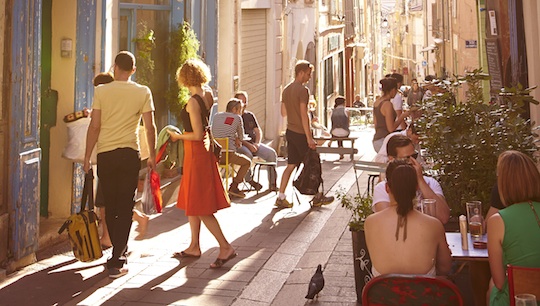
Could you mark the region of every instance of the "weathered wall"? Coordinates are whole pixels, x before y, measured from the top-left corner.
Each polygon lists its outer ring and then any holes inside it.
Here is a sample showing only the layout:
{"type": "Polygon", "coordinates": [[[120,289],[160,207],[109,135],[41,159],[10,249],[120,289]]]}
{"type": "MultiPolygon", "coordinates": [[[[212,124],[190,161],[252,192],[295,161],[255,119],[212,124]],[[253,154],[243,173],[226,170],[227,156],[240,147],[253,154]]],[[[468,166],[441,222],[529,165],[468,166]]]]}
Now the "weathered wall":
{"type": "Polygon", "coordinates": [[[74,111],[75,65],[77,1],[67,0],[53,0],[52,17],[52,63],[51,88],[58,91],[58,97],[57,122],[55,127],[51,128],[50,166],[49,189],[49,217],[56,218],[62,218],[70,215],[73,165],[71,161],[62,158],[62,151],[67,141],[67,130],[66,125],[62,120],[65,115],[74,111]],[[68,38],[73,41],[73,49],[71,58],[61,58],[60,53],[61,39],[68,38]]]}
{"type": "MultiPolygon", "coordinates": [[[[7,148],[8,148],[7,141],[8,133],[7,106],[8,100],[4,98],[5,91],[4,93],[5,86],[0,86],[0,264],[7,258],[8,240],[8,229],[9,225],[7,195],[8,188],[7,179],[7,171],[6,167],[8,163],[7,148]]],[[[6,15],[5,11],[6,7],[6,0],[0,0],[0,33],[4,33],[5,30],[11,28],[6,26],[6,15]]],[[[0,59],[0,84],[4,84],[4,62],[5,58],[0,59]]],[[[0,50],[4,50],[5,46],[5,39],[0,39],[0,50]]]]}

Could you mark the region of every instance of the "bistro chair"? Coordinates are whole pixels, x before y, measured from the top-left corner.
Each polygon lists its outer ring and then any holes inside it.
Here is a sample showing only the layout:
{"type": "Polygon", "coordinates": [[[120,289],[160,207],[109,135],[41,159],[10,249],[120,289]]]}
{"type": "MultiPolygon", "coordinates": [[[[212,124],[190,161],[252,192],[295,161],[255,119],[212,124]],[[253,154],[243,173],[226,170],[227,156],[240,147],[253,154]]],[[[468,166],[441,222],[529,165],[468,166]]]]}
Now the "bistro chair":
{"type": "Polygon", "coordinates": [[[507,267],[508,282],[510,303],[511,306],[515,306],[515,295],[522,294],[526,293],[535,295],[538,303],[540,296],[540,268],[535,268],[515,266],[509,264],[507,267]]]}
{"type": "MultiPolygon", "coordinates": [[[[258,158],[254,158],[253,161],[254,165],[253,170],[253,176],[255,181],[259,183],[261,168],[266,166],[268,172],[272,170],[269,168],[273,168],[275,172],[275,170],[277,166],[277,162],[269,162],[258,158]]],[[[257,195],[258,193],[260,191],[257,191],[257,195]]],[[[270,181],[269,184],[271,183],[270,181]]]]}
{"type": "Polygon", "coordinates": [[[221,163],[221,161],[217,161],[219,162],[220,171],[221,169],[224,173],[225,184],[225,188],[228,188],[229,184],[229,177],[233,178],[234,172],[234,168],[232,164],[230,164],[229,159],[229,140],[228,136],[223,138],[215,138],[216,141],[220,144],[222,148],[221,152],[225,159],[225,163],[221,163]]]}
{"type": "Polygon", "coordinates": [[[364,171],[368,172],[368,185],[366,191],[368,195],[373,195],[375,184],[376,186],[376,181],[380,176],[380,174],[384,174],[386,170],[387,164],[375,162],[359,160],[354,162],[354,168],[356,180],[356,185],[358,194],[364,194],[360,192],[360,187],[358,181],[359,176],[357,171],[364,171]]]}
{"type": "Polygon", "coordinates": [[[384,305],[388,306],[397,305],[456,305],[463,306],[463,300],[460,292],[456,285],[446,279],[423,275],[389,274],[385,274],[376,277],[367,283],[362,292],[362,306],[380,306],[384,305]]]}

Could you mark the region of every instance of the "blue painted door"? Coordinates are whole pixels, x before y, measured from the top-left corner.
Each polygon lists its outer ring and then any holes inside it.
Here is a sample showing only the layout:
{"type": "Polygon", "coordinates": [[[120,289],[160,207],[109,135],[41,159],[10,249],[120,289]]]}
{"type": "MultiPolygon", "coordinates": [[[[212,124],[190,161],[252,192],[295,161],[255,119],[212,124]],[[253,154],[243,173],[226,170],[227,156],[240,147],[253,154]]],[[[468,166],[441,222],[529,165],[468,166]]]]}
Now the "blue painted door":
{"type": "Polygon", "coordinates": [[[15,261],[34,252],[38,246],[39,222],[40,187],[40,168],[41,150],[39,146],[39,130],[40,82],[41,76],[40,67],[41,45],[41,0],[19,0],[13,2],[12,12],[11,43],[11,86],[9,115],[10,119],[9,135],[10,139],[9,160],[9,183],[8,202],[11,206],[10,226],[12,230],[11,234],[10,247],[15,261]]]}
{"type": "MultiPolygon", "coordinates": [[[[74,111],[82,110],[84,107],[91,108],[94,88],[92,83],[95,73],[96,60],[95,58],[96,36],[96,0],[78,0],[77,5],[76,54],[75,85],[75,100],[74,111]]],[[[84,174],[83,176],[82,164],[75,163],[73,176],[72,213],[79,212],[82,193],[83,182],[84,174]]]]}

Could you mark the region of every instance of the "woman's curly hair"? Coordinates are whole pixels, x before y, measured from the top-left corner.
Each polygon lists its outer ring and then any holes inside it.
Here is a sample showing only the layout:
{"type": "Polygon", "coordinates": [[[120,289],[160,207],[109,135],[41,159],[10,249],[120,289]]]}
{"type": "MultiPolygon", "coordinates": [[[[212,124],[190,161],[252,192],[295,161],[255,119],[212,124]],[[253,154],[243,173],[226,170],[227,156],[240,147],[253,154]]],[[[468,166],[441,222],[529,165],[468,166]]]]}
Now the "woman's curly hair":
{"type": "Polygon", "coordinates": [[[177,70],[176,75],[176,79],[180,87],[181,86],[200,86],[207,83],[211,80],[211,73],[209,67],[205,63],[198,59],[189,59],[177,70]]]}

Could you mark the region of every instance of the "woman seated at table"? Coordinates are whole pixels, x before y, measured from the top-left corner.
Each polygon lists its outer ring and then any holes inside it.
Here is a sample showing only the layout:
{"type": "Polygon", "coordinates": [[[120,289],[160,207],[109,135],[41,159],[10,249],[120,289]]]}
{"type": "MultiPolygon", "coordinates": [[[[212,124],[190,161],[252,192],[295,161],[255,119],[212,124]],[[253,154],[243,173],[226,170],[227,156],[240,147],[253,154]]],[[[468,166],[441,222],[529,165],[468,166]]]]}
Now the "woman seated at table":
{"type": "Polygon", "coordinates": [[[489,295],[490,305],[509,305],[508,285],[506,275],[506,264],[519,266],[540,268],[540,172],[531,158],[519,151],[504,151],[498,158],[497,170],[499,195],[503,203],[506,207],[488,219],[488,246],[489,260],[492,278],[490,285],[489,295]]]}
{"type": "MultiPolygon", "coordinates": [[[[333,137],[348,137],[350,133],[349,113],[347,111],[345,107],[345,98],[339,95],[335,100],[334,108],[332,112],[331,119],[332,127],[330,132],[333,137]]],[[[343,147],[343,140],[338,140],[338,147],[343,147]]],[[[340,159],[344,159],[344,155],[340,154],[340,159]]]]}
{"type": "Polygon", "coordinates": [[[373,263],[372,270],[374,276],[391,273],[406,274],[444,275],[449,273],[451,266],[451,253],[446,240],[444,228],[441,222],[435,218],[415,210],[413,204],[416,195],[417,185],[416,172],[413,166],[404,161],[398,160],[391,162],[387,167],[395,167],[386,185],[390,200],[390,207],[371,215],[365,220],[365,231],[368,250],[373,263]]]}

